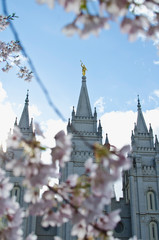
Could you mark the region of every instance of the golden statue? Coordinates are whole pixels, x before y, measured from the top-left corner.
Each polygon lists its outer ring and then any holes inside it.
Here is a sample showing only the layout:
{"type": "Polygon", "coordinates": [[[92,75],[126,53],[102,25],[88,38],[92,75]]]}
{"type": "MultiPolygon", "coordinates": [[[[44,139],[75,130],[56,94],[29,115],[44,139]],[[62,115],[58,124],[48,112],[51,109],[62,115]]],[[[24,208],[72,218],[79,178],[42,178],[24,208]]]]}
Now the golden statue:
{"type": "Polygon", "coordinates": [[[85,76],[87,70],[86,66],[82,63],[82,61],[80,61],[81,63],[82,71],[82,75],[85,76]]]}

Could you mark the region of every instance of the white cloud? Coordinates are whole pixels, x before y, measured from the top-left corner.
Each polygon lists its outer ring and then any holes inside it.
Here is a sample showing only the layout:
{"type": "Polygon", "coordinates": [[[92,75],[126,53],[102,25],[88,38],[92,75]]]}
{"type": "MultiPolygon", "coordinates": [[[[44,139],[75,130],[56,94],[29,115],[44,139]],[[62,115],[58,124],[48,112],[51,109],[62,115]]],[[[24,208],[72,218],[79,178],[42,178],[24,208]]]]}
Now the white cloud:
{"type": "Polygon", "coordinates": [[[153,91],[154,95],[158,97],[159,97],[159,89],[157,89],[153,91]]]}
{"type": "Polygon", "coordinates": [[[157,64],[158,66],[159,62],[158,60],[154,60],[153,62],[156,66],[157,64]]]}
{"type": "MultiPolygon", "coordinates": [[[[45,138],[39,137],[38,138],[43,145],[51,148],[55,146],[55,141],[54,137],[59,131],[64,130],[66,133],[66,123],[61,120],[56,120],[50,119],[45,122],[40,123],[40,126],[43,131],[45,138]]],[[[42,159],[45,163],[49,163],[51,160],[50,154],[50,150],[49,149],[42,154],[42,159]]]]}
{"type": "Polygon", "coordinates": [[[7,98],[7,94],[5,90],[3,89],[2,84],[0,81],[0,102],[2,102],[7,98]]]}
{"type": "Polygon", "coordinates": [[[106,113],[101,117],[101,121],[103,129],[104,135],[104,142],[105,140],[105,134],[108,133],[108,137],[111,144],[117,146],[117,147],[121,147],[125,144],[126,144],[130,143],[131,131],[132,128],[133,130],[133,121],[134,123],[136,119],[136,115],[133,111],[121,112],[117,111],[115,112],[106,113]]]}
{"type": "Polygon", "coordinates": [[[54,137],[60,130],[64,130],[66,133],[66,123],[59,119],[60,120],[56,120],[50,119],[45,122],[41,122],[40,124],[41,128],[42,129],[44,133],[45,139],[42,140],[42,143],[47,146],[52,147],[56,144],[55,143],[54,137]]]}
{"type": "Polygon", "coordinates": [[[33,105],[35,104],[29,106],[29,113],[30,117],[36,118],[37,117],[41,115],[41,113],[37,106],[38,105],[33,105]]]}
{"type": "MultiPolygon", "coordinates": [[[[131,136],[131,132],[134,128],[134,124],[137,120],[137,113],[136,113],[132,111],[128,111],[124,112],[115,111],[113,112],[106,113],[101,117],[101,121],[104,135],[103,134],[104,139],[103,139],[105,142],[105,134],[108,133],[109,140],[111,144],[117,146],[117,147],[121,147],[126,144],[130,144],[131,136]]],[[[143,113],[144,117],[148,128],[149,128],[149,123],[151,123],[154,133],[155,134],[159,134],[159,120],[158,122],[159,116],[159,108],[155,108],[157,109],[149,110],[143,113]]]]}
{"type": "Polygon", "coordinates": [[[5,142],[7,138],[8,134],[9,131],[11,127],[13,127],[15,119],[15,112],[13,111],[12,104],[8,101],[7,100],[7,96],[6,92],[3,88],[1,81],[0,84],[0,111],[1,115],[0,120],[0,144],[1,144],[5,146],[5,142]]]}
{"type": "Polygon", "coordinates": [[[146,111],[144,117],[145,115],[145,118],[147,125],[149,124],[150,122],[155,136],[155,134],[157,134],[159,138],[159,120],[158,122],[159,116],[159,108],[155,108],[157,109],[149,110],[146,111]]]}
{"type": "Polygon", "coordinates": [[[94,104],[94,107],[97,107],[98,112],[103,113],[104,111],[104,106],[105,104],[104,99],[105,98],[101,97],[98,99],[97,100],[94,104]]]}

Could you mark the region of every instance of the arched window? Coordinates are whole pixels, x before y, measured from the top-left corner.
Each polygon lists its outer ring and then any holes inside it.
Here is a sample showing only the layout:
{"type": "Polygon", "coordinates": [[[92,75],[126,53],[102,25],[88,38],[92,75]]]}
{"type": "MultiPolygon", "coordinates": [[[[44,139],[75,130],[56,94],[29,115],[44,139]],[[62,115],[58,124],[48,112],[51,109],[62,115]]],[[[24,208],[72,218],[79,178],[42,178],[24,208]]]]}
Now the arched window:
{"type": "Polygon", "coordinates": [[[16,201],[19,202],[20,202],[20,187],[18,186],[14,186],[12,190],[12,196],[15,196],[16,197],[16,201]]]}
{"type": "Polygon", "coordinates": [[[123,232],[124,228],[124,226],[122,222],[121,221],[119,222],[118,223],[115,229],[116,234],[117,233],[119,233],[123,232]]]}
{"type": "Polygon", "coordinates": [[[151,221],[149,225],[150,233],[150,240],[159,240],[158,235],[158,230],[157,223],[153,221],[152,222],[151,221]]]}
{"type": "Polygon", "coordinates": [[[148,191],[147,194],[147,206],[148,210],[154,210],[152,211],[156,210],[155,195],[156,194],[152,191],[148,191]]]}

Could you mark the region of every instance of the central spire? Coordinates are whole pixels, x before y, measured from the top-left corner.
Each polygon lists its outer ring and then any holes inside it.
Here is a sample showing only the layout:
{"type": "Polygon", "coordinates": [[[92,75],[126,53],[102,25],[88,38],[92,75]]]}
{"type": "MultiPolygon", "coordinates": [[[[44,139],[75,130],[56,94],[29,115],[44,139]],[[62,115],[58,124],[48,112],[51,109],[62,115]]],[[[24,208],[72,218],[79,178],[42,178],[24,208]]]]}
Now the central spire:
{"type": "Polygon", "coordinates": [[[139,98],[139,94],[138,96],[138,102],[137,106],[138,110],[137,123],[137,131],[140,133],[148,133],[148,130],[145,122],[141,108],[140,99],[139,98]]]}
{"type": "Polygon", "coordinates": [[[87,89],[86,80],[86,76],[83,75],[82,78],[82,84],[79,98],[77,107],[76,116],[91,117],[92,117],[92,112],[89,98],[87,89]]]}
{"type": "Polygon", "coordinates": [[[27,89],[26,100],[25,98],[25,103],[21,117],[19,123],[19,128],[22,129],[29,129],[29,113],[28,109],[29,101],[29,93],[27,89]]]}

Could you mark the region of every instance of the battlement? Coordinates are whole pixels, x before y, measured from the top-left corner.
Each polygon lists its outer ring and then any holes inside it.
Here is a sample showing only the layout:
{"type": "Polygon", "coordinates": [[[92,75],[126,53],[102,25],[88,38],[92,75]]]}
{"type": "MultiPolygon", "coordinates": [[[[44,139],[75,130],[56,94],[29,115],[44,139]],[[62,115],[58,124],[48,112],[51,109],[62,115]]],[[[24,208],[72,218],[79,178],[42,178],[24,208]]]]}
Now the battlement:
{"type": "Polygon", "coordinates": [[[137,147],[136,149],[139,151],[148,152],[146,151],[150,152],[154,152],[156,150],[154,148],[144,147],[137,147]]]}
{"type": "Polygon", "coordinates": [[[78,156],[76,155],[83,157],[84,156],[93,157],[94,156],[93,152],[87,151],[73,151],[72,153],[72,157],[74,155],[78,156]]]}
{"type": "Polygon", "coordinates": [[[83,131],[79,131],[77,132],[73,132],[73,135],[76,136],[95,136],[95,137],[99,134],[96,132],[89,132],[83,131]]]}
{"type": "Polygon", "coordinates": [[[142,167],[142,171],[144,175],[154,175],[155,173],[155,168],[152,166],[146,166],[146,165],[142,167]]]}

